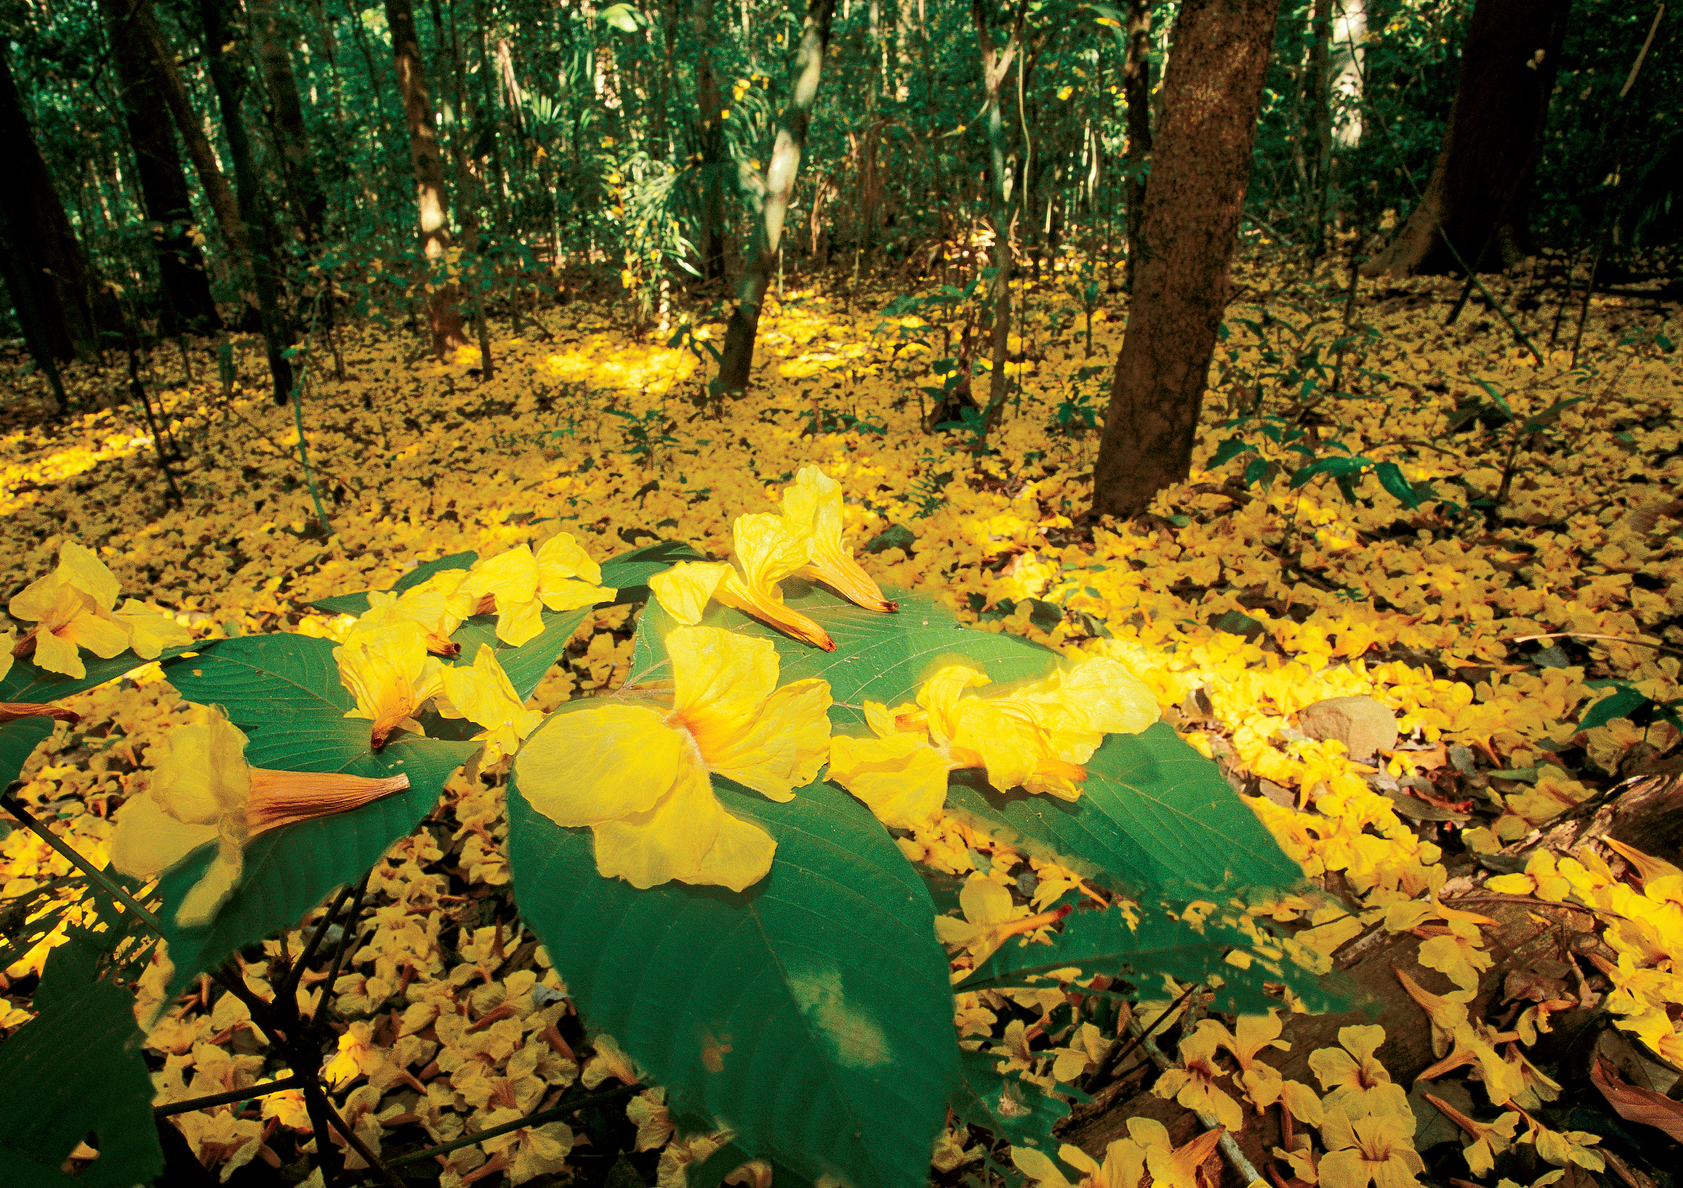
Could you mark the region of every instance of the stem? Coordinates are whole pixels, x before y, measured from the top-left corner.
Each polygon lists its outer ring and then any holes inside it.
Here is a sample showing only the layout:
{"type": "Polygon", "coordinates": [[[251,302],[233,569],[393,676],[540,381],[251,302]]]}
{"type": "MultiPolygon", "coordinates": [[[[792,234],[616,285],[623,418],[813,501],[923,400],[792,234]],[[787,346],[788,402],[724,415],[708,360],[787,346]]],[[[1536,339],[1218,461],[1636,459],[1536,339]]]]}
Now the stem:
{"type": "Polygon", "coordinates": [[[384,1162],[373,1152],[344,1120],[333,1106],[324,1100],[327,1119],[357,1154],[372,1170],[376,1171],[391,1188],[405,1188],[405,1182],[384,1162]]]}
{"type": "Polygon", "coordinates": [[[206,1108],[254,1099],[275,1093],[301,1087],[306,1083],[306,1078],[294,1075],[283,1080],[260,1084],[249,1087],[153,1107],[154,1118],[162,1118],[206,1108]]]}
{"type": "Polygon", "coordinates": [[[291,1000],[295,994],[304,969],[316,954],[328,928],[354,889],[353,885],[346,884],[335,899],[287,976],[275,993],[276,1001],[291,1000]]]}
{"type": "Polygon", "coordinates": [[[1124,1046],[1122,1039],[1119,1035],[1102,1059],[1084,1090],[1091,1095],[1096,1087],[1102,1087],[1110,1078],[1109,1074],[1138,1046],[1154,1031],[1161,1027],[1174,1016],[1179,1007],[1199,988],[1200,983],[1192,983],[1158,1016],[1151,1026],[1135,1033],[1132,1039],[1124,1046]]]}
{"type": "Polygon", "coordinates": [[[85,875],[95,884],[133,913],[153,932],[160,937],[164,935],[158,917],[143,906],[127,891],[55,835],[11,795],[0,796],[0,806],[28,828],[85,875]]]}
{"type": "MultiPolygon", "coordinates": [[[[308,458],[304,427],[302,419],[302,392],[305,377],[301,374],[292,389],[294,421],[298,438],[299,454],[307,484],[324,538],[331,538],[335,533],[328,519],[319,496],[313,471],[308,458]]],[[[308,374],[307,365],[300,369],[308,374]]]]}
{"type": "MultiPolygon", "coordinates": [[[[1200,1122],[1208,1129],[1222,1129],[1218,1147],[1247,1185],[1258,1183],[1261,1176],[1218,1120],[1203,1111],[1194,1111],[1200,1122]]],[[[1140,1031],[1139,1042],[1159,1067],[1166,1070],[1178,1066],[1167,1057],[1153,1040],[1140,1031]]],[[[1136,1022],[1130,1025],[1131,1030],[1139,1028],[1136,1022]]]]}

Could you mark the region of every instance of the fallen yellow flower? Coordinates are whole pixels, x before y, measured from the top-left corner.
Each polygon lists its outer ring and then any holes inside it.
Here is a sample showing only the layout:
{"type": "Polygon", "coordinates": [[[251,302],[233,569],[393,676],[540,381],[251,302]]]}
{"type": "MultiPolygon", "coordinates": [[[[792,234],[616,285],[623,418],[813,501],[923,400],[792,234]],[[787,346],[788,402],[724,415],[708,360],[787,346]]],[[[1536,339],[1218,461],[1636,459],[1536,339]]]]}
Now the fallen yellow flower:
{"type": "Polygon", "coordinates": [[[440,662],[427,654],[427,633],[421,625],[407,618],[390,618],[377,629],[353,632],[333,653],[343,685],[356,699],[356,707],[343,716],[371,719],[371,747],[381,750],[392,731],[401,728],[422,732],[412,717],[425,702],[443,691],[440,662]]]}
{"type": "Polygon", "coordinates": [[[1120,663],[1107,657],[1089,657],[1035,681],[1009,684],[977,693],[991,682],[982,671],[959,663],[940,668],[919,690],[916,703],[890,709],[868,700],[863,708],[874,738],[838,736],[831,741],[830,778],[846,787],[890,827],[910,828],[928,822],[942,808],[948,771],[983,767],[992,786],[1001,792],[1015,788],[1075,800],[1086,774],[1083,766],[1109,733],[1140,733],[1158,719],[1157,703],[1150,690],[1120,663]]]}
{"type": "Polygon", "coordinates": [[[776,843],[761,827],[726,813],[711,790],[710,773],[724,775],[774,800],[786,801],[815,777],[829,750],[829,685],[812,678],[777,687],[778,661],[772,644],[708,627],[673,628],[665,641],[672,668],[672,704],[643,697],[604,699],[556,716],[526,743],[517,762],[518,786],[533,806],[561,826],[593,828],[597,869],[603,877],[621,877],[640,889],[675,880],[744,890],[768,873],[776,843]]]}
{"type": "Polygon", "coordinates": [[[455,609],[464,616],[497,611],[496,637],[512,646],[520,646],[543,632],[541,610],[562,611],[579,609],[612,599],[616,589],[602,587],[600,566],[590,558],[571,535],[563,532],[546,541],[535,553],[526,544],[475,564],[453,597],[455,609]]]}
{"type": "Polygon", "coordinates": [[[650,579],[650,586],[661,606],[683,625],[697,625],[710,600],[739,610],[790,636],[831,652],[836,647],[827,632],[816,621],[785,604],[778,583],[808,564],[808,538],[791,531],[783,516],[767,513],[738,516],[733,526],[735,566],[722,562],[682,562],[650,579]]]}
{"type": "Polygon", "coordinates": [[[488,766],[514,751],[545,720],[542,711],[525,709],[489,645],[482,644],[471,666],[444,666],[440,673],[444,701],[437,702],[438,712],[447,717],[464,717],[485,728],[473,740],[485,742],[483,765],[488,766]]]}
{"type": "Polygon", "coordinates": [[[808,561],[799,571],[801,575],[823,583],[855,604],[868,609],[884,612],[897,611],[897,603],[884,598],[878,585],[860,566],[842,540],[842,494],[840,485],[814,466],[806,466],[797,471],[796,483],[785,489],[783,496],[783,517],[792,533],[804,536],[807,542],[808,561]]]}
{"type": "Polygon", "coordinates": [[[410,786],[407,775],[375,779],[337,773],[288,772],[250,767],[243,757],[248,738],[216,707],[196,706],[189,721],[166,736],[147,791],[122,805],[110,844],[111,865],[134,878],[149,879],[171,868],[207,842],[219,842],[217,859],[184,898],[174,918],[184,928],[208,923],[237,886],[243,867],[243,849],[255,837],[285,825],[347,811],[410,786]]]}
{"type": "Polygon", "coordinates": [[[120,583],[93,551],[71,540],[61,546],[56,571],[34,581],[10,601],[8,609],[14,619],[37,622],[11,649],[13,657],[31,656],[39,668],[81,679],[87,674],[78,650],[84,648],[103,659],[111,659],[132,646],[141,659],[155,659],[165,647],[190,642],[191,635],[172,620],[149,611],[132,599],[114,614],[120,583]]]}

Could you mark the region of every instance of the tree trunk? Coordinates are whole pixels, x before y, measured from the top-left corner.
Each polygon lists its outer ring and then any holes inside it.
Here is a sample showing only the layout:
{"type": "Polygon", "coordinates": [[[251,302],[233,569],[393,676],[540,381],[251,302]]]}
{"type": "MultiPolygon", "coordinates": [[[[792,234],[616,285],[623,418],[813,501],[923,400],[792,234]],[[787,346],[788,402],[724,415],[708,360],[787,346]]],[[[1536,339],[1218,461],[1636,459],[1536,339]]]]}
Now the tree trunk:
{"type": "Polygon", "coordinates": [[[777,262],[787,210],[790,202],[829,39],[835,0],[810,0],[795,68],[792,94],[785,112],[761,186],[759,218],[722,349],[716,391],[740,395],[747,390],[760,312],[777,262]]]}
{"type": "Polygon", "coordinates": [[[1408,276],[1503,268],[1532,251],[1527,215],[1528,195],[1538,156],[1571,0],[1477,0],[1468,31],[1455,100],[1441,147],[1421,201],[1391,244],[1363,268],[1364,275],[1408,276]]]}
{"type": "Polygon", "coordinates": [[[1314,0],[1312,15],[1312,37],[1309,68],[1309,122],[1314,141],[1314,154],[1310,162],[1309,177],[1315,214],[1311,245],[1312,256],[1318,260],[1324,252],[1325,228],[1331,202],[1333,125],[1331,78],[1331,46],[1334,0],[1314,0]]]}
{"type": "Polygon", "coordinates": [[[98,354],[97,324],[89,291],[87,264],[35,140],[6,56],[0,49],[0,154],[8,164],[13,180],[0,187],[0,229],[7,233],[4,248],[12,259],[8,274],[21,321],[39,358],[93,360],[98,354]]]}
{"type": "Polygon", "coordinates": [[[247,0],[257,57],[263,76],[290,199],[307,245],[321,242],[327,202],[314,167],[310,140],[303,118],[301,101],[288,53],[289,37],[282,24],[282,18],[276,0],[247,0]]]}
{"type": "Polygon", "coordinates": [[[1095,471],[1094,511],[1127,518],[1146,510],[1156,492],[1187,477],[1211,358],[1230,287],[1229,273],[1250,170],[1252,147],[1279,0],[1184,0],[1174,26],[1174,42],[1162,90],[1163,107],[1145,199],[1144,241],[1095,471]]]}
{"type": "Polygon", "coordinates": [[[991,334],[989,398],[984,413],[984,425],[990,429],[999,422],[1008,388],[1005,366],[1010,328],[1010,283],[1013,261],[1011,238],[1011,177],[1008,166],[1000,91],[1019,50],[1020,20],[1012,29],[1003,47],[996,46],[987,24],[986,0],[972,0],[972,14],[978,38],[985,94],[984,110],[990,149],[990,204],[994,235],[993,258],[994,273],[991,286],[991,334]]]}
{"type": "Polygon", "coordinates": [[[250,247],[237,199],[220,169],[202,126],[193,112],[173,54],[164,42],[149,7],[150,0],[123,0],[129,6],[127,20],[132,31],[152,57],[162,94],[211,206],[230,252],[241,270],[250,261],[250,247]]]}
{"type": "Polygon", "coordinates": [[[1127,50],[1122,73],[1122,93],[1126,109],[1127,145],[1124,168],[1124,186],[1128,250],[1124,273],[1124,289],[1132,293],[1137,260],[1143,250],[1144,202],[1152,151],[1151,84],[1150,44],[1151,40],[1150,0],[1129,0],[1125,20],[1127,50]]]}
{"type": "Polygon", "coordinates": [[[217,98],[234,168],[238,195],[240,220],[251,251],[252,272],[276,404],[286,404],[292,396],[293,372],[286,352],[291,342],[278,297],[278,266],[274,253],[274,238],[241,109],[241,98],[247,84],[243,66],[227,25],[224,0],[201,0],[200,9],[205,38],[207,67],[217,98]]]}
{"type": "Polygon", "coordinates": [[[194,224],[190,191],[168,121],[158,117],[165,104],[157,64],[128,24],[129,0],[101,0],[119,79],[119,101],[135,158],[140,204],[150,224],[164,305],[164,333],[213,334],[223,325],[214,303],[202,253],[188,232],[194,224]]]}
{"type": "MultiPolygon", "coordinates": [[[[415,177],[421,251],[430,267],[443,268],[452,242],[447,222],[442,159],[410,0],[386,0],[386,9],[395,60],[398,83],[410,139],[411,159],[415,177]]],[[[441,358],[446,349],[467,344],[455,283],[435,276],[429,303],[429,318],[434,354],[441,358]]]]}
{"type": "Polygon", "coordinates": [[[700,273],[704,283],[723,281],[725,273],[724,184],[723,170],[726,166],[722,125],[723,104],[713,64],[714,45],[712,16],[713,0],[694,0],[693,31],[699,50],[697,65],[697,121],[703,192],[700,244],[700,273]]]}

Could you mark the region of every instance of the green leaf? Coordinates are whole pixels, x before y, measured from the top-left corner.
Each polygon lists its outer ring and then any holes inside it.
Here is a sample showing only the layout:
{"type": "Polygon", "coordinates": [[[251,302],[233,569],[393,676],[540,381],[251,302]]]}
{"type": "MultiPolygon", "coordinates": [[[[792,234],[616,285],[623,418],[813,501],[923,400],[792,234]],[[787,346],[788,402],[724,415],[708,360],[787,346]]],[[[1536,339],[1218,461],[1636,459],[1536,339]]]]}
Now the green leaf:
{"type": "Polygon", "coordinates": [[[183,698],[194,703],[223,705],[233,723],[243,729],[263,726],[293,718],[340,718],[355,705],[353,697],[340,685],[332,641],[293,634],[277,633],[224,640],[197,657],[178,659],[164,666],[167,677],[183,698]]]}
{"type": "Polygon", "coordinates": [[[1617,691],[1610,696],[1596,702],[1587,709],[1578,724],[1577,731],[1586,731],[1597,728],[1617,718],[1628,718],[1651,700],[1633,686],[1618,683],[1617,691]]]}
{"type": "Polygon", "coordinates": [[[598,14],[600,19],[614,28],[625,33],[635,33],[639,26],[639,20],[643,19],[637,9],[626,3],[618,3],[605,8],[598,14]]]}
{"type": "Polygon", "coordinates": [[[5,1083],[11,1103],[7,1124],[0,1136],[0,1182],[10,1185],[64,1185],[68,1188],[121,1188],[150,1183],[165,1167],[150,1106],[155,1089],[140,1050],[132,995],[111,981],[98,979],[98,951],[84,934],[75,933],[49,955],[35,1003],[41,1013],[0,1046],[0,1083],[5,1083]],[[88,1140],[100,1155],[73,1178],[59,1170],[73,1149],[88,1140]]]}
{"type": "MultiPolygon", "coordinates": [[[[86,652],[82,655],[86,676],[78,678],[43,670],[27,658],[16,660],[11,669],[0,682],[0,701],[40,704],[54,702],[118,678],[150,662],[126,651],[111,659],[102,659],[86,652]]],[[[215,645],[208,641],[165,650],[158,659],[167,660],[192,650],[206,650],[215,645]]]]}
{"type": "MultiPolygon", "coordinates": [[[[852,798],[821,783],[803,790],[790,804],[775,804],[714,780],[726,809],[770,831],[779,843],[771,874],[743,894],[674,882],[643,891],[596,874],[590,832],[562,829],[533,809],[510,781],[510,861],[522,916],[537,931],[590,1027],[609,1033],[669,1091],[674,1107],[728,1125],[742,1150],[770,1158],[810,1180],[829,1172],[854,1188],[925,1188],[930,1154],[958,1066],[946,961],[934,939],[932,903],[916,875],[874,818],[852,798]]],[[[543,729],[566,729],[564,712],[543,729]]]]}
{"type": "Polygon", "coordinates": [[[1375,468],[1376,475],[1382,486],[1399,501],[1411,510],[1419,508],[1419,497],[1399,466],[1393,462],[1386,461],[1378,464],[1375,468]]]}
{"type": "Polygon", "coordinates": [[[42,717],[16,719],[0,726],[0,791],[17,779],[29,757],[40,742],[51,734],[55,724],[53,719],[42,717]]]}
{"type": "Polygon", "coordinates": [[[1040,1087],[1026,1082],[1016,1075],[997,1072],[1000,1056],[983,1051],[960,1050],[960,1078],[949,1095],[948,1103],[956,1118],[963,1123],[985,1127],[997,1138],[1016,1146],[1028,1146],[1052,1153],[1058,1147],[1052,1128],[1071,1113],[1069,1104],[1059,1097],[1045,1095],[1040,1087]]]}
{"type": "Polygon", "coordinates": [[[1182,982],[1200,982],[1215,988],[1214,1010],[1226,1013],[1262,1012],[1281,1003],[1262,994],[1263,981],[1288,983],[1314,1007],[1340,1005],[1334,994],[1321,986],[1321,978],[1287,958],[1278,944],[1255,940],[1225,920],[1206,920],[1201,927],[1150,908],[1137,909],[1138,921],[1132,929],[1121,907],[1113,906],[1100,910],[1079,910],[1069,917],[1050,944],[1011,941],[957,986],[961,992],[1029,986],[1057,971],[1078,968],[1084,976],[1126,974],[1138,990],[1167,974],[1182,982]],[[1229,951],[1252,955],[1248,969],[1227,961],[1229,951]]]}
{"type": "Polygon", "coordinates": [[[948,812],[1010,845],[1020,845],[1034,857],[1055,857],[1082,876],[1129,894],[1184,896],[1285,889],[1302,883],[1302,872],[1231,789],[1217,767],[1160,722],[1139,735],[1110,735],[1088,763],[1081,797],[1073,803],[1017,792],[1002,795],[989,788],[980,773],[957,773],[948,794],[948,812]]]}
{"type": "Polygon", "coordinates": [[[1236,437],[1232,437],[1225,440],[1220,444],[1209,465],[1210,470],[1223,464],[1242,453],[1256,450],[1254,445],[1236,437]]]}
{"type": "Polygon", "coordinates": [[[543,632],[518,648],[509,647],[495,636],[495,616],[476,616],[468,620],[449,638],[460,646],[460,653],[445,663],[471,665],[481,646],[488,645],[494,649],[496,657],[520,700],[527,698],[565,650],[572,636],[594,608],[563,612],[542,611],[543,632]]]}

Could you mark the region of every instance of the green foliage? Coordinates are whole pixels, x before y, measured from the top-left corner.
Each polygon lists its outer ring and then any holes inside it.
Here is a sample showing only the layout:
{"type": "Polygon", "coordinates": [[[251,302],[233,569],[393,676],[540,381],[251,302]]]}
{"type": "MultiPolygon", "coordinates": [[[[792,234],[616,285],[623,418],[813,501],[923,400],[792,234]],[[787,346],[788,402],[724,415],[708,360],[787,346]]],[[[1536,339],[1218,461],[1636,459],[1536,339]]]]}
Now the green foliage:
{"type": "MultiPolygon", "coordinates": [[[[810,1181],[827,1172],[861,1188],[920,1185],[957,1064],[945,963],[933,936],[933,905],[920,881],[869,812],[833,786],[814,784],[785,806],[715,783],[726,809],[768,829],[779,845],[770,876],[743,894],[673,883],[643,891],[595,875],[588,830],[563,830],[532,810],[511,786],[510,856],[523,916],[543,939],[589,1025],[612,1033],[685,1110],[729,1122],[738,1146],[810,1181]]],[[[544,729],[565,731],[568,715],[560,712],[544,729]]]]}

